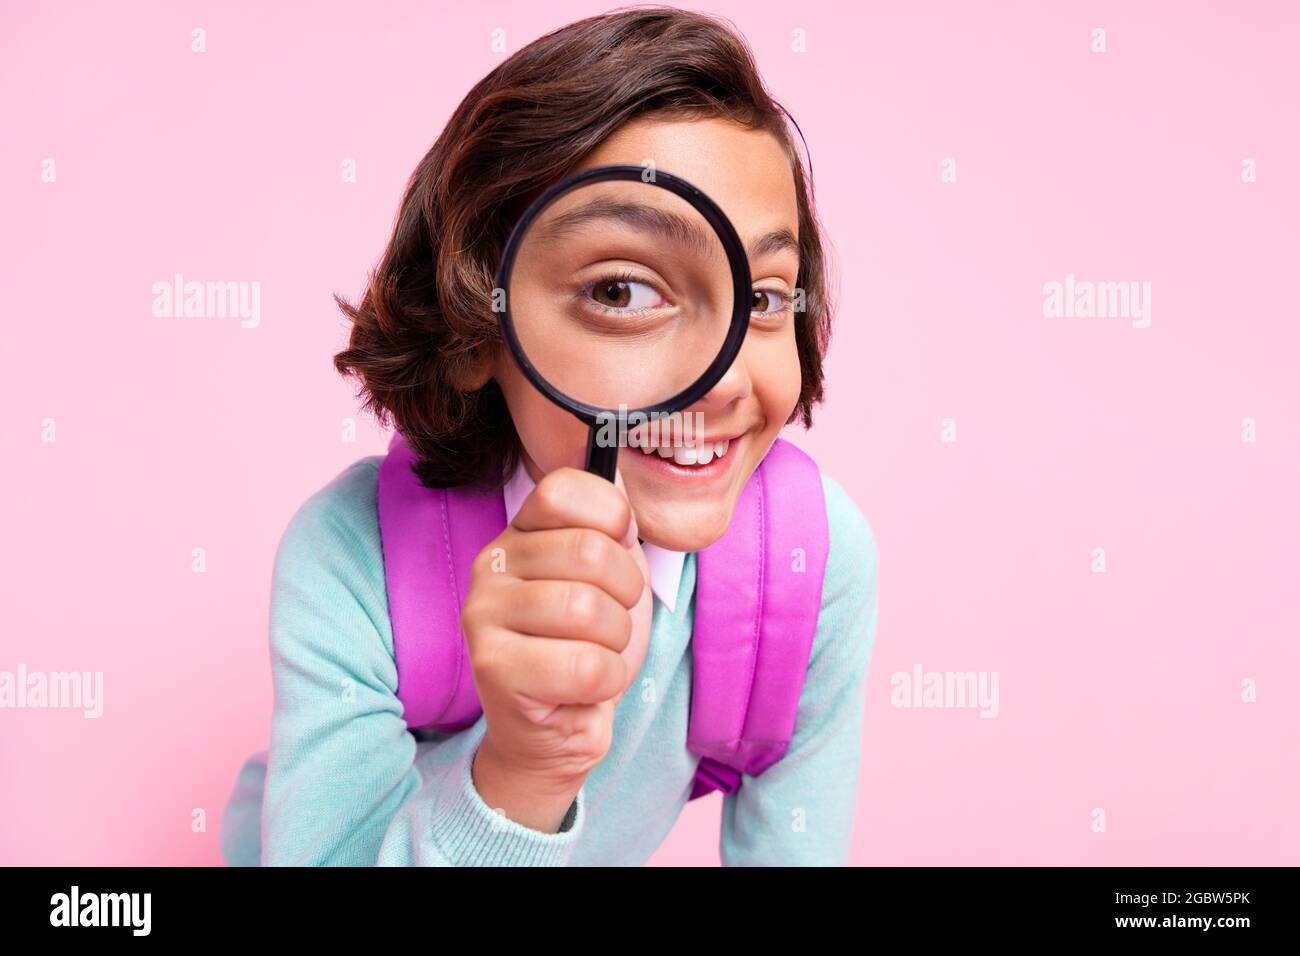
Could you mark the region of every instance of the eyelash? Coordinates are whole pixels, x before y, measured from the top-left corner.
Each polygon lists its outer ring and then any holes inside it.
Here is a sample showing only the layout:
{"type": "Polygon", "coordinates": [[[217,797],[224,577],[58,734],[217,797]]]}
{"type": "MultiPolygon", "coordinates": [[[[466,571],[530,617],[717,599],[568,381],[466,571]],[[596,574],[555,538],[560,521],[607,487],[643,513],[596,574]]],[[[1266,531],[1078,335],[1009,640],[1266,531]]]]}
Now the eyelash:
{"type": "MultiPolygon", "coordinates": [[[[606,313],[624,315],[637,313],[643,310],[625,308],[621,309],[609,307],[590,299],[590,292],[598,286],[608,283],[635,283],[654,287],[651,283],[645,282],[643,278],[625,270],[620,270],[601,277],[585,285],[580,291],[584,304],[594,306],[606,313]]],[[[791,296],[777,288],[755,288],[753,292],[775,297],[780,300],[780,307],[771,311],[755,314],[759,318],[768,318],[784,314],[790,308],[791,296]]]]}

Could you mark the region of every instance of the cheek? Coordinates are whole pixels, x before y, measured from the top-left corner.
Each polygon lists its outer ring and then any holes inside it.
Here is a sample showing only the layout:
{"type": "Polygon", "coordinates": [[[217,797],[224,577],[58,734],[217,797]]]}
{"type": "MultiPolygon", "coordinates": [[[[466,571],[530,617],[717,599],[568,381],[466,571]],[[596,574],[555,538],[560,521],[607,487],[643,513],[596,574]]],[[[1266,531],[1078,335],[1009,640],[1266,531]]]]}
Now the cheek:
{"type": "MultiPolygon", "coordinates": [[[[754,391],[763,409],[769,431],[780,431],[797,406],[802,384],[801,372],[793,325],[779,333],[767,336],[755,336],[752,340],[755,350],[752,363],[754,391]]],[[[751,340],[747,339],[745,349],[750,348],[751,340]]]]}
{"type": "Polygon", "coordinates": [[[525,452],[544,474],[561,467],[584,467],[587,427],[572,415],[548,400],[532,386],[512,363],[507,362],[508,367],[499,368],[494,375],[502,389],[511,416],[525,452]]]}

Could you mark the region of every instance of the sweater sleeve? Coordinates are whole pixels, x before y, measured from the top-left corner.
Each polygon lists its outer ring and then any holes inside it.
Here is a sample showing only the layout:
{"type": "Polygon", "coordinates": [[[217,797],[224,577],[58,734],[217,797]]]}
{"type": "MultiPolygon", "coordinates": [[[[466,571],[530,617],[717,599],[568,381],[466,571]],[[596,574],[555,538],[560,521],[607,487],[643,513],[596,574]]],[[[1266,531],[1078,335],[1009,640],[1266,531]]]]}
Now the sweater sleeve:
{"type": "Polygon", "coordinates": [[[407,729],[399,698],[375,498],[378,457],[357,461],[309,499],[295,513],[281,539],[274,564],[270,618],[270,650],[275,697],[262,817],[262,865],[565,865],[584,828],[584,794],[580,791],[556,834],[520,826],[486,805],[473,784],[471,766],[486,724],[482,718],[469,729],[436,741],[418,741],[407,729]]]}
{"type": "Polygon", "coordinates": [[[866,678],[877,618],[877,550],[869,524],[846,492],[833,480],[823,475],[830,543],[818,622],[790,745],[782,758],[759,776],[743,775],[739,790],[724,798],[720,849],[723,866],[808,865],[846,865],[854,821],[861,753],[866,678]]]}

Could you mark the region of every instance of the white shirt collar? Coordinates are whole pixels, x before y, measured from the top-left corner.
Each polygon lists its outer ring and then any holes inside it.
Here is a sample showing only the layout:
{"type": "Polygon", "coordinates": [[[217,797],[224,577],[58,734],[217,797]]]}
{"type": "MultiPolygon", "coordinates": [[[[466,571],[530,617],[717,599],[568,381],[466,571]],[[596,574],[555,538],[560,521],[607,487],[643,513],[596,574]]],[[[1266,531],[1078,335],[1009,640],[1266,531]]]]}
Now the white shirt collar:
{"type": "MultiPolygon", "coordinates": [[[[675,605],[679,589],[685,556],[684,552],[674,551],[644,542],[642,546],[648,564],[652,592],[670,612],[675,613],[675,605]]],[[[507,522],[511,522],[535,485],[521,461],[503,490],[507,522]]]]}

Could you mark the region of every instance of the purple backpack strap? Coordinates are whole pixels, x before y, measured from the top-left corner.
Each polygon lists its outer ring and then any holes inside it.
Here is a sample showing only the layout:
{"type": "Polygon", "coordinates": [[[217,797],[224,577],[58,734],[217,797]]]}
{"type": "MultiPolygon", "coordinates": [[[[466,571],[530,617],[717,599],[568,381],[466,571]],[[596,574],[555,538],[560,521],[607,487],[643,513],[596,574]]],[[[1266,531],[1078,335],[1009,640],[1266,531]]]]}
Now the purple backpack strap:
{"type": "Polygon", "coordinates": [[[506,527],[503,493],[481,494],[466,488],[430,489],[422,485],[412,469],[416,455],[399,432],[390,443],[388,455],[378,468],[377,497],[388,601],[398,678],[397,695],[404,707],[404,716],[409,729],[423,727],[441,732],[453,732],[471,726],[481,714],[466,643],[460,628],[460,611],[470,583],[470,569],[475,556],[506,527]]]}
{"type": "Polygon", "coordinates": [[[743,490],[728,529],[721,539],[697,554],[693,655],[694,671],[687,748],[701,755],[690,800],[717,789],[732,794],[741,784],[741,774],[758,775],[780,759],[789,745],[817,624],[829,541],[824,494],[819,470],[808,454],[778,438],[743,490]]]}

